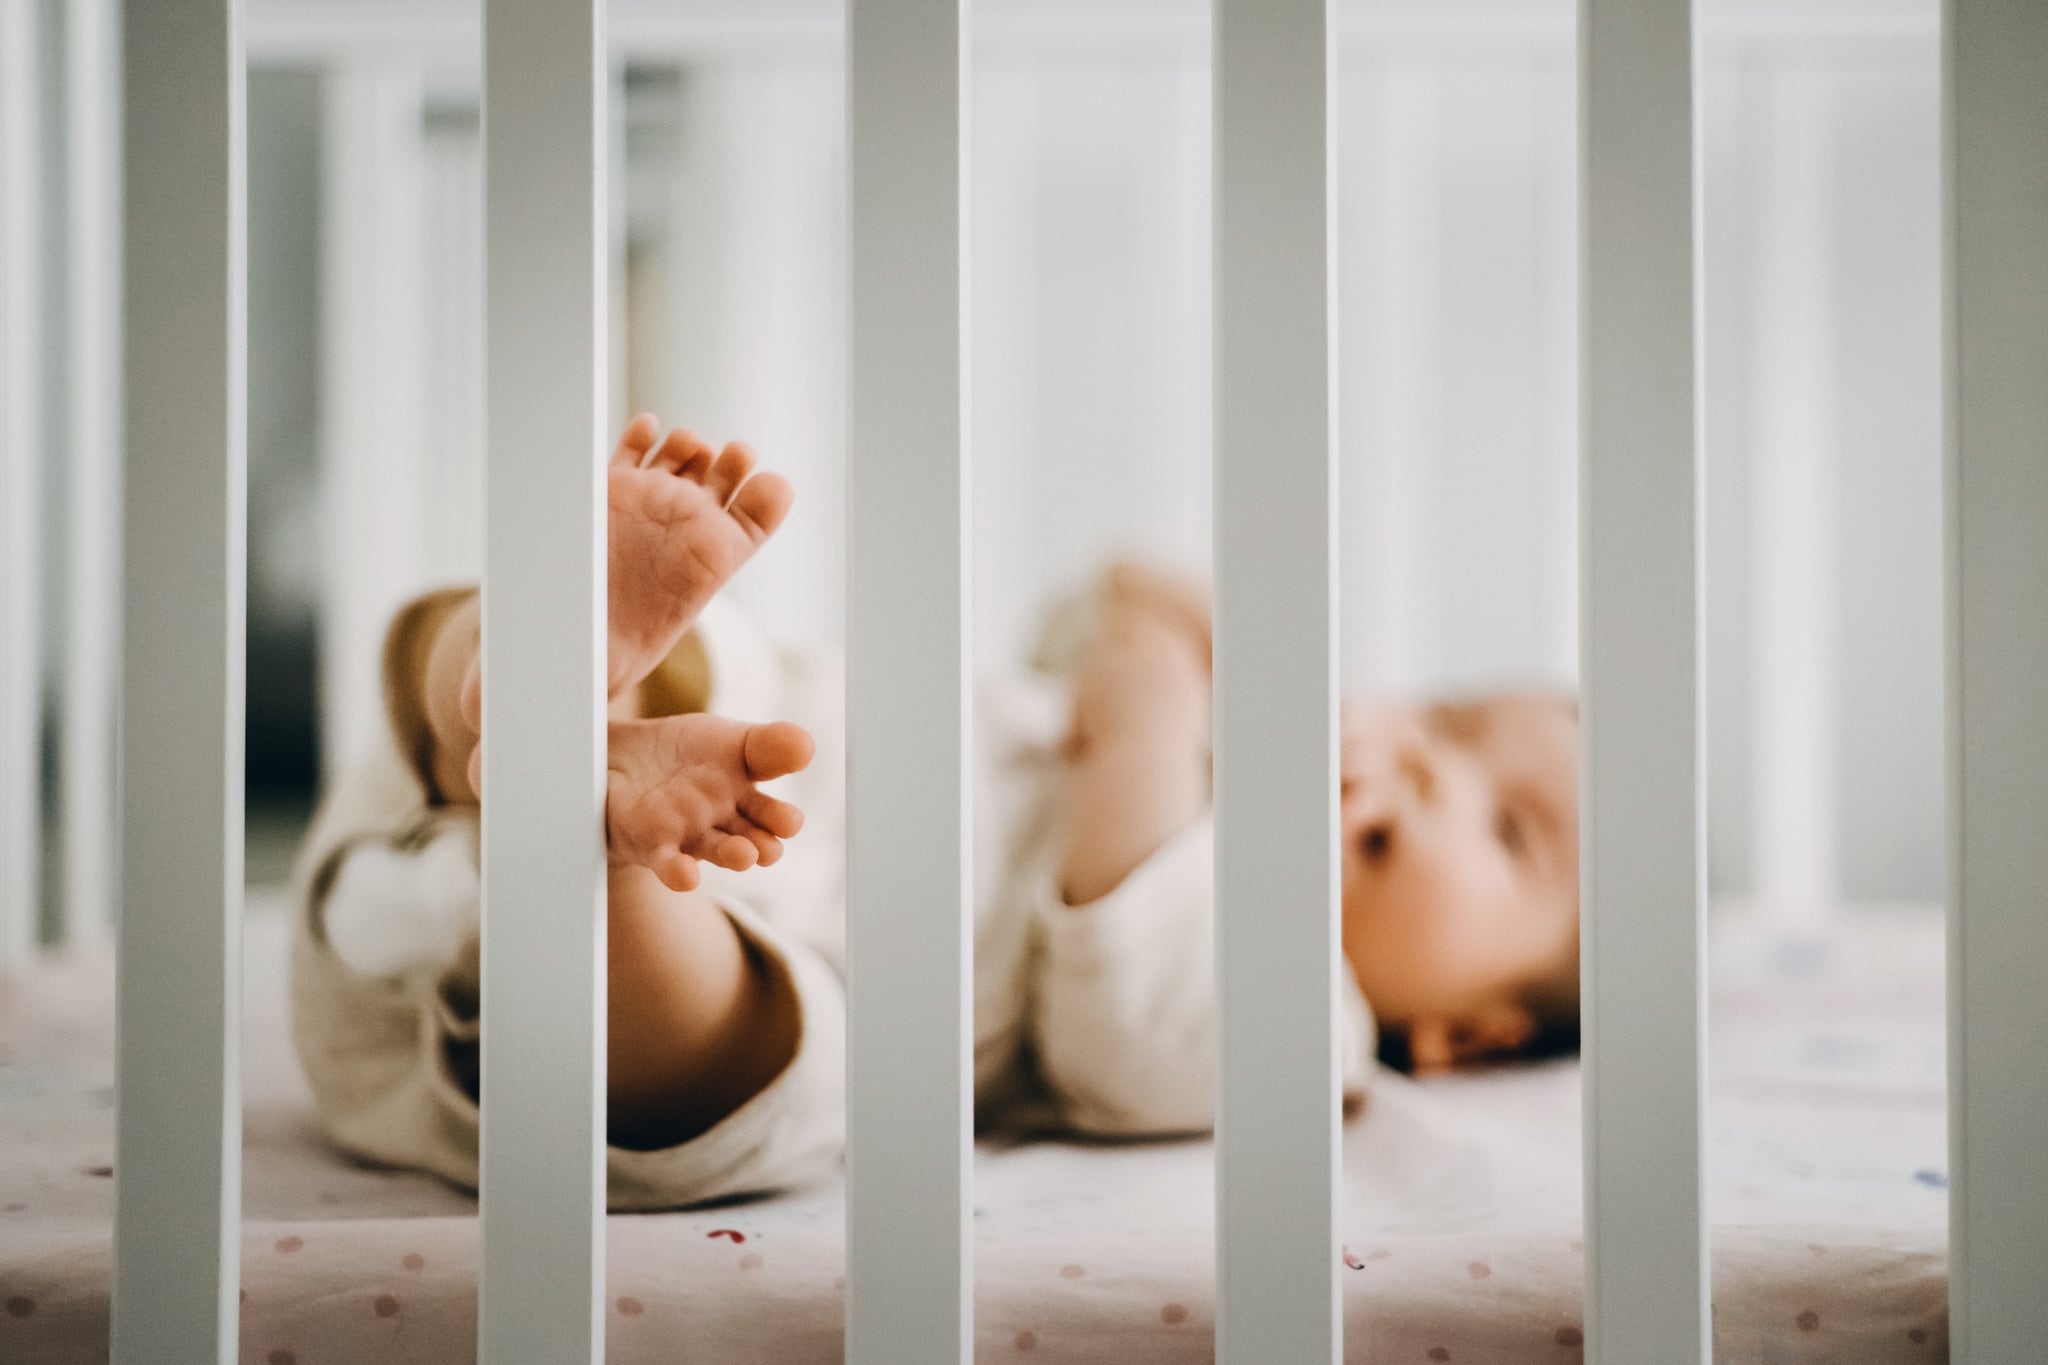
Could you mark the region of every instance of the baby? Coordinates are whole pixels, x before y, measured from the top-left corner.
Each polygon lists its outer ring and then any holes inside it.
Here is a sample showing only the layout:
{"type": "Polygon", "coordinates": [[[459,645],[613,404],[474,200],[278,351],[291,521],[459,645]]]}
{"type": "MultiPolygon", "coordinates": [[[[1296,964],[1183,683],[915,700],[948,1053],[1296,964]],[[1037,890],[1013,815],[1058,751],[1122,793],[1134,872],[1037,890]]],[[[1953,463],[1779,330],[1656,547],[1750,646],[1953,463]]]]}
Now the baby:
{"type": "MultiPolygon", "coordinates": [[[[717,595],[788,514],[794,490],[737,443],[717,451],[644,415],[629,425],[609,463],[608,1198],[614,1208],[665,1207],[789,1187],[834,1170],[844,1141],[844,911],[840,717],[834,669],[772,647],[717,595]]],[[[1204,1131],[1211,1121],[1216,1050],[1208,770],[1209,623],[1201,590],[1155,570],[1123,565],[1061,620],[1068,643],[1051,668],[986,686],[976,705],[975,1055],[979,1121],[1129,1136],[1204,1131]]],[[[303,853],[293,971],[294,1034],[327,1131],[347,1151],[474,1185],[477,1170],[479,663],[477,593],[456,588],[422,596],[396,616],[384,658],[388,735],[329,791],[303,853]]],[[[1567,703],[1530,697],[1422,709],[1359,705],[1344,712],[1344,1089],[1362,1095],[1376,1046],[1429,1070],[1526,1050],[1576,1030],[1575,714],[1567,703]]]]}

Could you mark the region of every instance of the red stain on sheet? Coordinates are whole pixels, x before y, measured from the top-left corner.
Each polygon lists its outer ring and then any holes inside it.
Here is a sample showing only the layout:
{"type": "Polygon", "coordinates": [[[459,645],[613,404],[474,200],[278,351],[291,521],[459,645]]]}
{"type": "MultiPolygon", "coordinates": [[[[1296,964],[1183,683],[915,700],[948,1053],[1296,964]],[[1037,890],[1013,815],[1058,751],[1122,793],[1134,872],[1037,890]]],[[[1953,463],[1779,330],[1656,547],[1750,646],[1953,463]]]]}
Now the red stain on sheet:
{"type": "Polygon", "coordinates": [[[1492,1273],[1490,1266],[1485,1262],[1476,1260],[1469,1263],[1467,1268],[1468,1274],[1473,1280],[1480,1280],[1490,1277],[1492,1273]]]}
{"type": "Polygon", "coordinates": [[[1582,1329],[1576,1326],[1567,1325],[1558,1328],[1555,1334],[1555,1340],[1558,1345],[1566,1347],[1577,1347],[1583,1345],[1584,1338],[1582,1329]]]}
{"type": "Polygon", "coordinates": [[[1428,1359],[1438,1362],[1445,1362],[1451,1360],[1451,1355],[1448,1349],[1442,1345],[1431,1348],[1427,1353],[1428,1359]]]}
{"type": "Polygon", "coordinates": [[[404,1269],[415,1272],[423,1270],[426,1264],[424,1256],[417,1252],[411,1252],[404,1257],[401,1263],[404,1269]]]}
{"type": "Polygon", "coordinates": [[[627,1296],[622,1296],[616,1300],[617,1311],[623,1316],[636,1316],[644,1313],[644,1305],[637,1297],[627,1296]]]}
{"type": "Polygon", "coordinates": [[[1014,1339],[1015,1348],[1022,1353],[1034,1350],[1038,1344],[1038,1339],[1033,1331],[1025,1330],[1017,1333],[1014,1339]]]}
{"type": "Polygon", "coordinates": [[[1169,1303],[1162,1308],[1160,1316],[1162,1323],[1171,1327],[1185,1322],[1189,1315],[1188,1309],[1184,1305],[1177,1303],[1169,1303]]]}
{"type": "Polygon", "coordinates": [[[1342,1249],[1342,1260],[1347,1267],[1353,1270],[1360,1270],[1364,1269],[1364,1263],[1347,1246],[1342,1249]]]}
{"type": "Polygon", "coordinates": [[[1799,1314],[1795,1320],[1797,1325],[1802,1331],[1809,1332],[1816,1331],[1820,1324],[1820,1318],[1816,1310],[1808,1309],[1799,1314]]]}
{"type": "Polygon", "coordinates": [[[17,1296],[6,1299],[5,1308],[8,1315],[17,1318],[25,1318],[33,1314],[36,1310],[36,1304],[33,1299],[25,1296],[17,1296]]]}
{"type": "Polygon", "coordinates": [[[395,1317],[400,1311],[400,1304],[397,1298],[389,1294],[377,1296],[373,1306],[376,1316],[383,1318],[395,1317]]]}
{"type": "Polygon", "coordinates": [[[1069,1264],[1061,1267],[1060,1274],[1064,1279],[1075,1280],[1084,1277],[1087,1273],[1085,1267],[1077,1264],[1069,1264]]]}
{"type": "Polygon", "coordinates": [[[278,1239],[274,1244],[274,1248],[278,1253],[285,1254],[294,1253],[302,1249],[305,1244],[302,1237],[295,1235],[291,1235],[278,1239]]]}
{"type": "Polygon", "coordinates": [[[735,1245],[742,1244],[747,1240],[743,1233],[734,1229],[717,1229],[708,1233],[706,1237],[715,1239],[721,1237],[729,1238],[735,1245]]]}

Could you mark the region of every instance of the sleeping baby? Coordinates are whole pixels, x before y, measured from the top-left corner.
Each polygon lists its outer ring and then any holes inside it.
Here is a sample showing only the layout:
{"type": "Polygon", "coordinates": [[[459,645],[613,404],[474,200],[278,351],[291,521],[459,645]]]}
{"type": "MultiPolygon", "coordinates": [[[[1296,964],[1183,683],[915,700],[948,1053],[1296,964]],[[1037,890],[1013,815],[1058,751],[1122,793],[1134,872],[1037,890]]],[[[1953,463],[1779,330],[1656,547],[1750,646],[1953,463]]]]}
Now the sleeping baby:
{"type": "MultiPolygon", "coordinates": [[[[836,669],[770,644],[718,593],[789,514],[794,489],[736,443],[719,450],[643,415],[628,426],[608,464],[608,1201],[613,1208],[669,1207],[796,1186],[837,1169],[844,1127],[842,714],[836,669]]],[[[1209,800],[1209,616],[1201,588],[1155,569],[1125,564],[1051,616],[1036,669],[982,686],[976,698],[975,1073],[979,1124],[1123,1136],[1199,1133],[1211,1125],[1217,1048],[1209,800]]],[[[1346,705],[1342,729],[1342,1058],[1346,1100],[1360,1099],[1377,1055],[1430,1071],[1574,1042],[1577,1028],[1576,714],[1566,700],[1522,695],[1438,706],[1346,705]]],[[[477,1174],[480,656],[477,592],[451,588],[415,599],[391,623],[383,658],[387,732],[332,785],[303,849],[292,986],[295,1039],[328,1133],[350,1153],[474,1186],[477,1174]]]]}

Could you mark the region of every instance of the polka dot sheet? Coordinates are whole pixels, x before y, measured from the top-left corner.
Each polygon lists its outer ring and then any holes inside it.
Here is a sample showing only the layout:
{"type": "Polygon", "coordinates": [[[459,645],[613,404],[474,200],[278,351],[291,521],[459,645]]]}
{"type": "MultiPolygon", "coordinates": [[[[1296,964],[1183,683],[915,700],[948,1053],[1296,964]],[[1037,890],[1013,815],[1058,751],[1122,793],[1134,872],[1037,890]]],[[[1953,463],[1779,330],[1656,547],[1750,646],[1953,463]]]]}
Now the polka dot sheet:
{"type": "MultiPolygon", "coordinates": [[[[1938,921],[1884,915],[1789,941],[1734,913],[1717,922],[1709,1165],[1713,1191],[1716,1361],[1734,1365],[1875,1365],[1946,1360],[1945,1200],[1938,921]]],[[[1347,1134],[1344,1242],[1338,1253],[1349,1363],[1568,1365],[1583,1358],[1577,1067],[1568,1062],[1420,1083],[1387,1076],[1347,1134]]],[[[241,1360],[273,1365],[473,1360],[477,1237],[473,1201],[425,1177],[353,1166],[321,1145],[282,1037],[281,927],[259,915],[248,938],[247,1136],[241,1360]]],[[[1101,1144],[984,1142],[976,1168],[977,1360],[1124,1365],[1213,1359],[1209,1143],[1101,1144]]],[[[0,1361],[18,1365],[105,1360],[109,1225],[115,1184],[104,963],[58,966],[23,985],[0,1059],[0,1361]]],[[[845,1284],[840,1189],[714,1209],[609,1220],[609,1361],[805,1365],[839,1361],[845,1284]]]]}

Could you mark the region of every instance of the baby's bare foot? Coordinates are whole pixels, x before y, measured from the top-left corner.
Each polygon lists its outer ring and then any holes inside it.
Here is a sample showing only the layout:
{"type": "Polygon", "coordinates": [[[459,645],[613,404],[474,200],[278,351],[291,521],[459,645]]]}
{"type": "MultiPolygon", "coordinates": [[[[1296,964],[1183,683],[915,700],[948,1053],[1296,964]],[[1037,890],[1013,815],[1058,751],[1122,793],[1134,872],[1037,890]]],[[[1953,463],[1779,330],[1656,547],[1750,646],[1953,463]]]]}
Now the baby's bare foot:
{"type": "Polygon", "coordinates": [[[734,441],[717,454],[691,432],[678,429],[656,444],[658,425],[653,415],[643,414],[627,426],[608,468],[609,694],[615,698],[653,672],[713,597],[787,517],[795,493],[787,480],[776,473],[756,473],[754,456],[746,445],[734,441]]]}
{"type": "Polygon", "coordinates": [[[815,747],[807,731],[791,723],[750,724],[714,715],[694,714],[659,719],[612,722],[609,728],[608,781],[605,816],[607,845],[611,861],[646,867],[671,889],[685,892],[699,885],[699,860],[737,871],[778,861],[784,840],[796,836],[803,824],[799,808],[759,791],[757,784],[801,770],[809,764],[815,747]]]}

